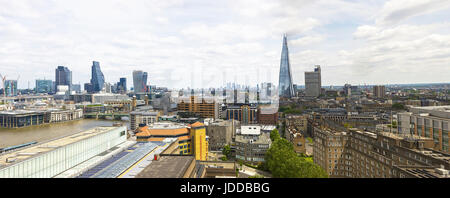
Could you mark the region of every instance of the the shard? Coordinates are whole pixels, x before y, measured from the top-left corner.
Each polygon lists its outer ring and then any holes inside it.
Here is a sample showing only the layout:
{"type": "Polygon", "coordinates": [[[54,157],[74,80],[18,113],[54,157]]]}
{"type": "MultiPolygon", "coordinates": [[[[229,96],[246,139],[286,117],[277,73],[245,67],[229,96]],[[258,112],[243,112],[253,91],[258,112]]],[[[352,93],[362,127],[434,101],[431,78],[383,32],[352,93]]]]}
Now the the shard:
{"type": "Polygon", "coordinates": [[[289,59],[289,54],[286,35],[284,35],[283,38],[283,43],[281,57],[280,69],[279,78],[279,88],[278,86],[279,92],[279,96],[282,97],[286,98],[290,98],[294,96],[294,92],[292,80],[291,69],[289,59]]]}

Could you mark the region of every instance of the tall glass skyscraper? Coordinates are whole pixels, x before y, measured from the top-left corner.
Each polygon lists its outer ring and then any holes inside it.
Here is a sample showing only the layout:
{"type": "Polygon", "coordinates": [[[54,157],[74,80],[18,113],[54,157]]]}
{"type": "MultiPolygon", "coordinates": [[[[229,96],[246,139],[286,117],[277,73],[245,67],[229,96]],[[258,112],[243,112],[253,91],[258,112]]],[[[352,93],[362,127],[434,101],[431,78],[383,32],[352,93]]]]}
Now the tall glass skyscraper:
{"type": "Polygon", "coordinates": [[[99,62],[95,61],[93,61],[92,70],[92,79],[91,77],[92,90],[93,92],[97,92],[101,91],[103,87],[105,82],[103,73],[101,71],[100,67],[99,62]]]}
{"type": "Polygon", "coordinates": [[[148,92],[147,89],[147,83],[148,73],[140,70],[136,71],[133,71],[133,77],[134,93],[143,93],[148,92]]]}
{"type": "Polygon", "coordinates": [[[285,34],[283,37],[283,43],[282,50],[280,67],[279,80],[279,96],[281,97],[290,98],[294,96],[294,92],[292,80],[291,69],[289,59],[289,53],[287,43],[287,37],[285,34]]]}
{"type": "Polygon", "coordinates": [[[127,92],[127,89],[126,78],[120,78],[120,80],[117,84],[117,91],[118,93],[122,93],[123,94],[127,92]]]}
{"type": "Polygon", "coordinates": [[[53,88],[52,84],[52,80],[41,80],[37,79],[36,82],[36,93],[51,93],[53,91],[52,86],[53,88]]]}
{"type": "Polygon", "coordinates": [[[5,87],[4,92],[5,90],[5,95],[9,97],[13,96],[17,96],[18,94],[17,84],[17,80],[5,80],[5,84],[4,85],[5,87]]]}
{"type": "MultiPolygon", "coordinates": [[[[55,71],[55,89],[60,85],[65,85],[69,86],[69,90],[71,90],[72,80],[72,72],[66,67],[62,66],[58,66],[56,70],[55,71]]],[[[56,89],[55,91],[57,91],[56,89]]]]}

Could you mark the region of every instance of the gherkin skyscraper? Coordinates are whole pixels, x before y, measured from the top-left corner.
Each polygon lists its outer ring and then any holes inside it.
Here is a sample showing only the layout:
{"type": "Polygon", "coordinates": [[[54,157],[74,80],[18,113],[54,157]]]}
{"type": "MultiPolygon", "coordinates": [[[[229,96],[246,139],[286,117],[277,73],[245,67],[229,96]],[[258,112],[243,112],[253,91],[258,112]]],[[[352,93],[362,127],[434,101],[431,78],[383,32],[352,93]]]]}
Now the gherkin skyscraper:
{"type": "Polygon", "coordinates": [[[279,92],[279,96],[282,97],[286,98],[290,98],[294,96],[294,92],[292,80],[291,69],[289,59],[289,53],[287,43],[287,38],[286,33],[283,37],[283,43],[281,57],[280,69],[279,78],[279,88],[278,86],[279,92]]]}

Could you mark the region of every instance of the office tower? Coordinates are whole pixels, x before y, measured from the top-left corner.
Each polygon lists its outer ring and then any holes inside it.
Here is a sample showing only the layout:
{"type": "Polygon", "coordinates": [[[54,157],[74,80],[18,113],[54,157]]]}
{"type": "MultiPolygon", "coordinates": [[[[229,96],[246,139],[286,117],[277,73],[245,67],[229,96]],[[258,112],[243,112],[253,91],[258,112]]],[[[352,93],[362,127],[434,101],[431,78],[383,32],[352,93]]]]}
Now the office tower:
{"type": "Polygon", "coordinates": [[[95,61],[93,61],[92,70],[92,76],[91,81],[93,92],[98,92],[102,90],[104,86],[105,80],[104,81],[104,76],[100,68],[99,62],[95,61]]]}
{"type": "Polygon", "coordinates": [[[283,45],[282,50],[280,67],[279,80],[279,96],[281,97],[290,98],[294,96],[294,93],[292,79],[291,69],[289,61],[289,53],[287,43],[287,39],[286,35],[284,35],[283,40],[283,45]]]}
{"type": "Polygon", "coordinates": [[[55,71],[55,91],[57,87],[57,86],[61,85],[65,85],[69,86],[69,90],[71,89],[72,81],[72,72],[66,67],[62,66],[58,66],[56,70],[55,71]]]}
{"type": "Polygon", "coordinates": [[[386,95],[385,86],[373,86],[373,91],[374,97],[379,98],[384,98],[386,95]]]}
{"type": "Polygon", "coordinates": [[[53,89],[52,80],[41,80],[37,79],[36,82],[36,93],[51,93],[53,89]]]}
{"type": "Polygon", "coordinates": [[[5,89],[4,89],[6,96],[17,96],[18,93],[17,88],[17,80],[5,80],[5,85],[4,83],[5,89]]]}
{"type": "Polygon", "coordinates": [[[147,89],[147,79],[148,75],[147,72],[144,72],[140,70],[136,71],[133,71],[133,78],[134,92],[137,93],[143,93],[148,92],[147,89]]]}
{"type": "Polygon", "coordinates": [[[321,93],[321,69],[319,65],[316,65],[314,71],[312,72],[305,72],[305,95],[308,97],[319,97],[321,93]]]}
{"type": "Polygon", "coordinates": [[[124,94],[128,91],[127,90],[126,78],[120,78],[120,80],[117,84],[117,92],[120,93],[124,94]]]}

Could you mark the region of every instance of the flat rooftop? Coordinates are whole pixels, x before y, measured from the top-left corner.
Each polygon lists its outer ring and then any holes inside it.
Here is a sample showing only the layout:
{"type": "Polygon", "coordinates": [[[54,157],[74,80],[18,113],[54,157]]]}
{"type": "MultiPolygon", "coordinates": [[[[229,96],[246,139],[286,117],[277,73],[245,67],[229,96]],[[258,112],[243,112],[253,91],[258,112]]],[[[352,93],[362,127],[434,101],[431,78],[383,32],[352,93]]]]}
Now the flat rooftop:
{"type": "Polygon", "coordinates": [[[416,177],[421,178],[446,178],[442,175],[437,173],[435,168],[421,167],[399,167],[399,168],[416,177]]]}
{"type": "Polygon", "coordinates": [[[120,127],[97,127],[92,129],[56,139],[36,145],[22,149],[17,150],[0,155],[0,168],[7,166],[26,160],[51,151],[56,149],[73,143],[78,142],[84,139],[110,131],[120,127]]]}
{"type": "Polygon", "coordinates": [[[187,169],[194,159],[194,156],[184,156],[178,155],[180,156],[160,156],[159,161],[154,161],[137,175],[136,178],[182,178],[185,173],[187,169]]]}

